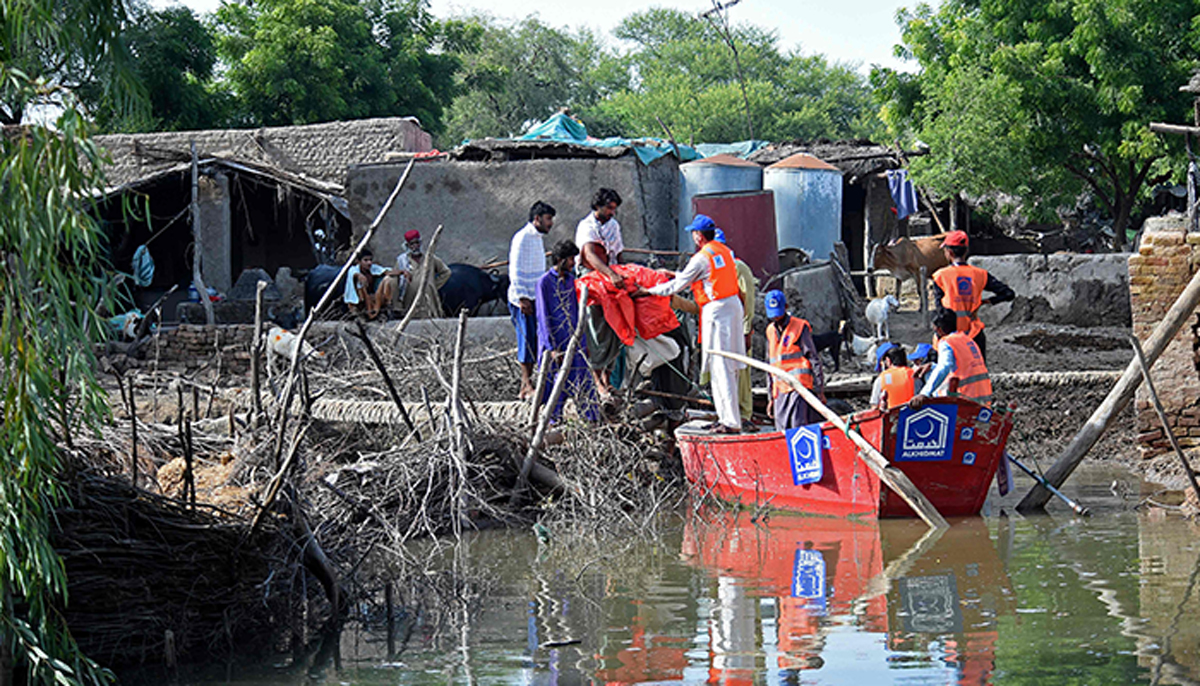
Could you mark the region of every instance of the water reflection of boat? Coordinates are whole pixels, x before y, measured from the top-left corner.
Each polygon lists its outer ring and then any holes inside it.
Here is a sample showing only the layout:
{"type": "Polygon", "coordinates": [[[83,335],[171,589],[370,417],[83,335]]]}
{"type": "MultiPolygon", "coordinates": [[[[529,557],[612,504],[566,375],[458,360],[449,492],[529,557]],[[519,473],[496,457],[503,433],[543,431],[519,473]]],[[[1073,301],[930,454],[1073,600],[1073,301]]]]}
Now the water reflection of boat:
{"type": "Polygon", "coordinates": [[[996,639],[996,616],[1013,611],[1011,588],[982,519],[957,521],[949,531],[931,533],[917,522],[901,521],[884,523],[778,516],[765,523],[753,523],[747,514],[721,512],[708,517],[693,517],[685,530],[682,557],[716,577],[716,592],[707,637],[709,683],[752,682],[758,658],[758,669],[792,671],[819,668],[833,661],[863,658],[859,649],[851,659],[844,650],[830,650],[834,632],[849,625],[855,633],[886,634],[886,641],[872,642],[880,652],[874,669],[888,670],[894,659],[882,650],[920,654],[934,652],[939,669],[952,668],[957,683],[985,683],[993,668],[996,639]]]}
{"type": "MultiPolygon", "coordinates": [[[[700,430],[695,421],[678,428],[676,435],[688,479],[702,492],[729,501],[826,516],[911,517],[916,515],[896,494],[881,486],[879,478],[857,456],[858,448],[828,423],[780,432],[720,436],[700,430]]],[[[849,422],[915,484],[943,516],[978,515],[1000,462],[1012,427],[1013,413],[1006,408],[991,409],[963,399],[942,399],[917,411],[899,407],[884,413],[874,410],[856,413],[849,422]]]]}

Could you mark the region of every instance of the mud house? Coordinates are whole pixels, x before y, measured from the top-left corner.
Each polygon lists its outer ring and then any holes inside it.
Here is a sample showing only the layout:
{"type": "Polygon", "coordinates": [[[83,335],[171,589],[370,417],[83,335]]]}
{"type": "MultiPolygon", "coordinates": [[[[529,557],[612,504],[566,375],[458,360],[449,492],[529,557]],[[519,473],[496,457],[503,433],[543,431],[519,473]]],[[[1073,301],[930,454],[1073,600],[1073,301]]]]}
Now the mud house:
{"type": "MultiPolygon", "coordinates": [[[[190,207],[192,196],[192,142],[196,146],[198,179],[197,188],[200,222],[199,248],[206,285],[227,293],[243,269],[258,267],[273,275],[285,266],[299,273],[334,255],[350,238],[349,213],[343,197],[346,171],[352,164],[381,160],[393,153],[428,151],[431,139],[412,118],[388,118],[292,127],[98,136],[97,141],[112,157],[106,172],[110,186],[99,204],[99,213],[108,228],[111,264],[119,271],[129,272],[136,247],[146,245],[157,266],[152,284],[138,293],[139,299],[151,300],[174,284],[185,288],[191,278],[193,246],[190,207]]],[[[175,311],[173,304],[167,304],[168,317],[175,311]]]]}
{"type": "MultiPolygon", "coordinates": [[[[436,252],[447,262],[465,262],[477,265],[506,260],[511,237],[528,219],[528,208],[539,199],[557,208],[556,226],[546,238],[547,247],[559,240],[573,238],[576,224],[587,214],[592,193],[599,187],[616,188],[624,201],[617,215],[627,247],[676,249],[677,200],[679,184],[678,159],[672,155],[661,156],[646,165],[628,145],[602,148],[565,142],[486,139],[470,141],[443,158],[417,162],[405,189],[383,222],[371,246],[377,254],[391,258],[404,250],[403,233],[415,228],[428,238],[439,224],[445,226],[436,252]]],[[[361,236],[378,212],[405,168],[407,160],[355,165],[348,171],[346,193],[354,235],[361,236]]]]}

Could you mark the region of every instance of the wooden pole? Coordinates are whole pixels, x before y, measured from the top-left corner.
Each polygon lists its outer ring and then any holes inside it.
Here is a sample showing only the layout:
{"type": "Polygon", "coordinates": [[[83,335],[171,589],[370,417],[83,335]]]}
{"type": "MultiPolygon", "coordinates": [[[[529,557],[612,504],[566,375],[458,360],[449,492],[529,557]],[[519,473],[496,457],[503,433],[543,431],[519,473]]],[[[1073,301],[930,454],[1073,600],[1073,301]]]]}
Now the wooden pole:
{"type": "Polygon", "coordinates": [[[771,374],[787,382],[804,400],[827,420],[840,430],[860,449],[859,456],[880,479],[895,492],[932,528],[948,528],[948,524],[938,511],[907,477],[903,472],[892,466],[884,456],[862,436],[850,428],[842,418],[831,410],[797,379],[778,367],[738,354],[709,348],[707,352],[732,359],[771,374]]]}
{"type": "Polygon", "coordinates": [[[193,139],[190,144],[191,158],[191,212],[193,240],[193,284],[196,289],[205,312],[207,326],[212,327],[215,322],[213,307],[207,293],[207,288],[202,278],[201,231],[200,212],[198,198],[198,161],[196,145],[193,139]]]}
{"type": "Polygon", "coordinates": [[[277,434],[274,452],[274,463],[279,466],[284,444],[288,412],[295,390],[295,383],[301,357],[303,342],[316,317],[332,300],[338,283],[347,276],[350,269],[372,238],[404,186],[415,163],[415,157],[409,163],[383,206],[343,265],[336,277],[332,280],[317,304],[308,314],[297,335],[297,341],[293,349],[288,372],[279,405],[277,420],[277,434]]]}
{"type": "Polygon", "coordinates": [[[259,419],[262,414],[261,393],[261,369],[263,349],[263,298],[264,291],[268,284],[260,279],[257,283],[256,290],[254,336],[251,348],[252,402],[252,410],[253,414],[252,423],[257,428],[259,419]]]}
{"type": "Polygon", "coordinates": [[[1179,460],[1184,471],[1188,478],[1194,494],[1200,503],[1200,485],[1192,468],[1170,426],[1163,406],[1159,398],[1139,342],[1135,336],[1131,335],[1130,339],[1143,377],[1151,397],[1152,403],[1167,438],[1179,460]]]}
{"type": "Polygon", "coordinates": [[[410,432],[414,434],[418,441],[422,440],[420,434],[414,425],[401,400],[390,376],[383,362],[369,337],[367,329],[360,318],[355,317],[354,321],[358,330],[359,337],[363,342],[371,359],[382,377],[389,394],[397,408],[402,420],[410,432]]]}
{"type": "Polygon", "coordinates": [[[132,373],[129,377],[129,392],[128,396],[131,425],[131,482],[136,492],[138,479],[138,438],[137,413],[134,382],[132,373]]]}
{"type": "Polygon", "coordinates": [[[546,411],[539,422],[521,467],[516,484],[510,497],[510,505],[518,503],[527,485],[529,474],[535,463],[537,454],[544,442],[551,417],[564,389],[573,366],[574,355],[582,335],[587,308],[588,288],[586,284],[580,289],[579,312],[575,330],[569,340],[552,390],[546,404],[546,411]]]}
{"type": "MultiPolygon", "coordinates": [[[[1142,379],[1138,360],[1134,359],[1129,364],[1116,384],[1064,450],[1051,468],[1045,472],[1044,479],[1057,488],[1061,486],[1130,401],[1142,379]]],[[[1145,361],[1147,368],[1151,368],[1200,303],[1200,270],[1194,276],[1147,340],[1145,361]]],[[[1022,513],[1042,509],[1051,497],[1051,493],[1039,485],[1034,485],[1017,506],[1018,511],[1022,513]]]]}
{"type": "Polygon", "coordinates": [[[543,354],[541,359],[533,397],[531,399],[531,407],[528,424],[531,428],[537,425],[538,416],[541,405],[541,399],[544,393],[552,356],[552,351],[547,350],[543,354]]]}

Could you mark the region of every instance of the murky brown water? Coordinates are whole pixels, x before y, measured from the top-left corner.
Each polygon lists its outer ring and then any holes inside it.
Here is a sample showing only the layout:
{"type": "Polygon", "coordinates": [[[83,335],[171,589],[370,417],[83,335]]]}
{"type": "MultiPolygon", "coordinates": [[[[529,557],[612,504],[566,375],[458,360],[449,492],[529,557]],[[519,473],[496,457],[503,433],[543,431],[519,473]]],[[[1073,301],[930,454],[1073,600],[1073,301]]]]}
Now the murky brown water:
{"type": "Polygon", "coordinates": [[[467,627],[417,621],[408,639],[390,656],[381,630],[350,625],[340,641],[341,670],[325,659],[292,668],[225,668],[220,675],[188,683],[297,684],[541,684],[682,682],[693,684],[1057,684],[1196,683],[1200,675],[1200,527],[1163,511],[1133,512],[1138,483],[1118,473],[1094,468],[1077,476],[1068,491],[1099,511],[1092,519],[1076,519],[1061,512],[1037,519],[1009,515],[1015,495],[989,502],[988,517],[958,521],[941,537],[928,537],[919,521],[866,524],[775,516],[761,523],[728,512],[670,519],[657,540],[633,542],[604,558],[588,545],[554,538],[544,547],[531,532],[488,532],[473,536],[461,560],[489,580],[467,627]],[[1114,478],[1131,491],[1125,500],[1109,491],[1114,478]],[[579,643],[550,648],[546,643],[570,640],[579,643]]]}

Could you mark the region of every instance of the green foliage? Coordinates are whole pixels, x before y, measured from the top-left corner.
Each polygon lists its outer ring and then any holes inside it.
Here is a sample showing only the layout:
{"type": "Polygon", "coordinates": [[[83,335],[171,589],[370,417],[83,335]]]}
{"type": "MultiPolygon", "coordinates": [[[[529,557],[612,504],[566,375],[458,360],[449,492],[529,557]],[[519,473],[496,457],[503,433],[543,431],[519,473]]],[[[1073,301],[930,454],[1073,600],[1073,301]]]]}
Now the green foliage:
{"type": "Polygon", "coordinates": [[[228,66],[227,78],[250,122],[259,125],[303,124],[343,119],[405,115],[417,116],[425,127],[434,132],[441,130],[443,110],[453,96],[453,76],[459,65],[458,52],[470,48],[471,33],[458,24],[440,24],[429,15],[426,0],[372,0],[363,4],[352,0],[260,0],[253,3],[224,3],[217,13],[218,49],[228,66]]]}
{"type": "MultiPolygon", "coordinates": [[[[629,73],[629,86],[598,102],[592,113],[620,123],[627,135],[663,135],[657,118],[662,118],[677,139],[704,142],[734,141],[748,138],[744,101],[734,56],[716,29],[704,21],[677,10],[653,9],[629,15],[615,30],[616,36],[634,46],[622,61],[629,73]]],[[[881,129],[866,82],[852,67],[827,61],[823,56],[781,52],[776,34],[753,25],[735,25],[730,29],[739,54],[756,137],[770,140],[868,137],[881,129]]]]}
{"type": "Polygon", "coordinates": [[[551,27],[532,17],[511,26],[487,17],[477,16],[462,20],[478,32],[477,49],[461,56],[462,66],[459,76],[459,93],[448,110],[446,132],[442,145],[451,146],[467,138],[520,135],[531,123],[543,120],[564,106],[577,110],[588,107],[627,82],[627,75],[608,53],[597,36],[587,30],[573,33],[551,27]]]}
{"type": "Polygon", "coordinates": [[[198,20],[192,10],[182,5],[173,5],[160,10],[152,10],[145,6],[135,7],[130,21],[122,33],[122,39],[131,55],[133,69],[148,98],[149,110],[126,118],[110,107],[97,107],[96,119],[101,129],[131,131],[162,130],[190,130],[222,127],[228,125],[233,105],[230,95],[214,82],[214,72],[217,62],[216,44],[212,31],[198,20]]]}
{"type": "Polygon", "coordinates": [[[950,0],[935,11],[926,5],[898,14],[904,42],[898,54],[915,59],[922,70],[915,76],[877,69],[872,78],[883,104],[883,116],[894,135],[920,139],[930,144],[932,155],[913,164],[917,179],[944,193],[998,191],[1019,195],[1047,209],[1072,201],[1086,187],[1110,212],[1119,239],[1138,199],[1148,186],[1165,179],[1167,145],[1147,130],[1150,121],[1187,121],[1190,97],[1177,91],[1195,67],[1194,3],[1177,0],[1061,0],[1049,3],[990,0],[950,0]]]}
{"type": "Polygon", "coordinates": [[[103,186],[100,152],[89,139],[89,127],[62,75],[70,66],[86,60],[91,75],[108,74],[104,101],[133,108],[137,95],[127,90],[134,82],[116,36],[126,10],[119,0],[28,0],[0,3],[0,85],[5,117],[19,119],[28,108],[61,107],[54,130],[39,123],[6,130],[0,144],[0,287],[0,537],[0,673],[0,680],[11,678],[4,656],[13,655],[33,684],[95,684],[109,682],[112,676],[81,654],[60,615],[68,594],[65,571],[49,540],[54,509],[62,503],[60,449],[56,442],[68,427],[51,427],[46,418],[67,416],[69,424],[93,422],[107,413],[106,397],[96,383],[91,343],[102,335],[95,309],[98,297],[91,273],[97,262],[100,231],[87,210],[87,199],[103,186]]]}

